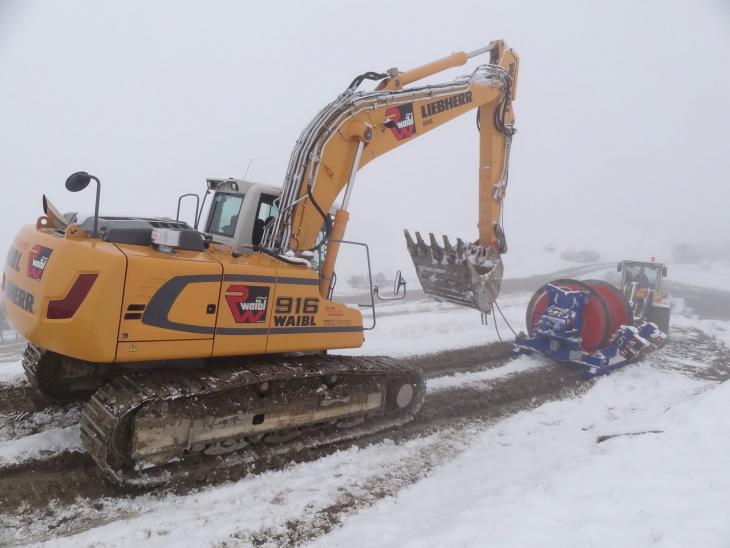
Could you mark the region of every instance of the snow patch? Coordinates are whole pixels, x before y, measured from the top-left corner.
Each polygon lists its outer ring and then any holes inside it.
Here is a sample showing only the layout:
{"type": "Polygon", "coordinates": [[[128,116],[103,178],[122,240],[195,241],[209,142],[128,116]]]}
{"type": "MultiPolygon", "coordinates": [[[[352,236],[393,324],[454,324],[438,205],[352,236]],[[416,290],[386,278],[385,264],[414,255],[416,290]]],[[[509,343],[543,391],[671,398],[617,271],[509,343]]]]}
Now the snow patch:
{"type": "Polygon", "coordinates": [[[432,379],[427,382],[427,391],[432,391],[448,389],[473,383],[485,382],[507,377],[516,374],[528,371],[537,368],[546,366],[550,362],[538,356],[528,356],[524,355],[516,358],[502,367],[480,371],[456,374],[432,379]]]}
{"type": "Polygon", "coordinates": [[[78,424],[73,426],[54,428],[49,430],[17,439],[0,442],[0,465],[6,465],[34,458],[38,458],[62,451],[83,451],[80,436],[78,424]]]}
{"type": "Polygon", "coordinates": [[[0,363],[0,383],[7,384],[16,384],[22,381],[25,377],[24,371],[22,367],[22,360],[17,360],[5,363],[0,363]]]}
{"type": "Polygon", "coordinates": [[[726,413],[730,392],[730,383],[717,385],[666,372],[642,362],[602,379],[580,398],[555,402],[515,415],[475,438],[470,448],[420,482],[347,519],[341,528],[311,546],[330,547],[350,545],[353,538],[361,548],[469,546],[512,547],[535,546],[548,547],[683,546],[726,547],[730,532],[726,503],[730,498],[730,475],[726,474],[727,456],[730,452],[730,414],[726,413]],[[598,444],[599,436],[615,436],[598,444]]]}

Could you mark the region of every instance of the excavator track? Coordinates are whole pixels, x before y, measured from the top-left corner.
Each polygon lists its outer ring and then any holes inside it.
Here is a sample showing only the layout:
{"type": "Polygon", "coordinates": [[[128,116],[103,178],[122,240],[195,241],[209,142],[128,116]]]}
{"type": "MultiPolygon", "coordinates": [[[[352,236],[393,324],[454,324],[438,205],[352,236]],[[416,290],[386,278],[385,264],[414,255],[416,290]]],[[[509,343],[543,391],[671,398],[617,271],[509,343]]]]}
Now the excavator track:
{"type": "Polygon", "coordinates": [[[253,361],[240,365],[220,364],[195,373],[165,369],[130,374],[114,378],[92,395],[82,412],[80,424],[82,441],[88,452],[109,479],[121,484],[163,483],[181,470],[181,464],[215,465],[217,456],[245,451],[253,461],[263,453],[260,448],[274,448],[277,453],[321,446],[402,425],[418,414],[425,395],[425,383],[420,372],[391,358],[312,355],[253,361]]]}
{"type": "Polygon", "coordinates": [[[94,364],[59,355],[29,342],[23,354],[22,366],[31,387],[49,400],[63,403],[85,399],[104,383],[110,374],[110,368],[108,364],[94,364]]]}
{"type": "Polygon", "coordinates": [[[40,360],[47,352],[40,347],[29,343],[23,353],[22,366],[31,387],[35,390],[41,391],[39,384],[38,372],[40,360]]]}

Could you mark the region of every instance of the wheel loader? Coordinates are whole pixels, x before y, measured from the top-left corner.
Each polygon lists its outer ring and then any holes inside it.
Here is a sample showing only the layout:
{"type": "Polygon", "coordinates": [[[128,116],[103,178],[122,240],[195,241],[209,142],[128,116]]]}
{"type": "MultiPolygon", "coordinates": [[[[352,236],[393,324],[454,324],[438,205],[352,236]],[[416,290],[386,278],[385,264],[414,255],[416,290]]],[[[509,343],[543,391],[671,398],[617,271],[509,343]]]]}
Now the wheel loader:
{"type": "Polygon", "coordinates": [[[68,191],[80,192],[93,182],[97,193],[94,216],[61,213],[44,195],[44,215],[18,232],[7,257],[2,283],[8,320],[29,342],[22,361],[30,383],[51,400],[85,399],[80,426],[84,447],[110,479],[126,483],[148,468],[160,469],[191,459],[197,461],[249,447],[292,444],[303,438],[316,445],[402,424],[417,414],[424,397],[424,381],[418,370],[386,357],[329,355],[330,350],[361,347],[365,329],[361,311],[332,300],[339,247],[352,244],[344,238],[357,172],[366,164],[464,114],[476,111],[479,140],[478,238],[469,242],[458,239],[453,247],[446,236],[442,247],[431,234],[430,245],[406,232],[408,247],[425,290],[434,296],[488,311],[499,290],[506,242],[499,221],[507,183],[519,56],[500,40],[472,52],[459,52],[409,71],[366,72],[355,78],[342,94],[316,114],[296,142],[281,189],[240,179],[208,179],[203,205],[210,196],[207,218],[201,227],[202,206],[191,224],[170,218],[120,217],[99,214],[101,180],[85,172],[74,173],[65,181],[68,191]],[[465,76],[442,84],[410,85],[485,53],[490,59],[465,76]],[[368,79],[378,84],[370,92],[357,89],[368,79]]]}
{"type": "Polygon", "coordinates": [[[667,275],[667,266],[652,259],[651,261],[643,261],[625,260],[618,263],[617,270],[621,275],[621,288],[631,307],[633,316],[636,321],[644,320],[655,323],[662,332],[669,333],[670,309],[667,299],[667,294],[662,291],[662,281],[667,275]]]}

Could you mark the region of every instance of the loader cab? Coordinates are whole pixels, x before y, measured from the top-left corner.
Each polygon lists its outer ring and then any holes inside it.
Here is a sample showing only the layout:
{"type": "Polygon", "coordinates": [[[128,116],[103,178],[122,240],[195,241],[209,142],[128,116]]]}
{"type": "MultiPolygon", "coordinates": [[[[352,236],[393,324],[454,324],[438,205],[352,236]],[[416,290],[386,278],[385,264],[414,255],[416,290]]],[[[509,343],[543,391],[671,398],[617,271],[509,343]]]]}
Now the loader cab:
{"type": "Polygon", "coordinates": [[[621,273],[621,286],[626,292],[635,282],[637,289],[650,290],[660,293],[663,279],[667,274],[667,266],[661,263],[625,260],[617,264],[617,271],[621,273]]]}
{"type": "Polygon", "coordinates": [[[253,245],[259,245],[265,230],[278,216],[278,199],[281,191],[277,187],[249,182],[239,179],[208,179],[208,189],[214,191],[205,225],[203,230],[213,242],[229,245],[238,250],[253,245]]]}

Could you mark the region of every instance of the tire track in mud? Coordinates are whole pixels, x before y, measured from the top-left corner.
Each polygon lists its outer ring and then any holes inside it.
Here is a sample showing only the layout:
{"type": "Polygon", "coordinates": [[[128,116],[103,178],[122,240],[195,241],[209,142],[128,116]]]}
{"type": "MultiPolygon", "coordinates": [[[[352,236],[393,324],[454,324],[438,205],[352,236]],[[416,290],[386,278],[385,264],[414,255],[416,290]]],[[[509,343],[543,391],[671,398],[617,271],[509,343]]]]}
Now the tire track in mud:
{"type": "MultiPolygon", "coordinates": [[[[46,536],[77,533],[105,522],[131,516],[102,516],[98,510],[112,497],[121,497],[133,501],[136,495],[160,496],[168,493],[181,495],[262,473],[316,460],[343,449],[366,446],[388,440],[397,444],[436,435],[435,445],[424,455],[418,452],[384,474],[375,474],[367,480],[367,488],[345,486],[329,506],[308,514],[306,518],[290,520],[275,530],[243,531],[231,537],[231,544],[275,542],[275,546],[293,546],[325,534],[339,524],[346,515],[381,498],[393,495],[406,486],[416,482],[435,466],[452,458],[463,444],[460,429],[486,428],[496,420],[550,401],[574,396],[590,386],[579,369],[545,361],[543,366],[490,381],[470,383],[429,393],[420,414],[411,422],[397,429],[294,454],[272,455],[251,463],[229,458],[220,466],[197,470],[165,487],[149,488],[123,488],[108,483],[101,478],[93,461],[83,453],[62,453],[49,459],[32,460],[0,468],[0,512],[8,515],[16,524],[13,531],[25,524],[34,524],[26,540],[40,540],[39,528],[47,528],[46,536]],[[63,508],[66,503],[74,506],[73,517],[63,516],[51,507],[63,508]],[[85,499],[74,505],[78,498],[85,499]]],[[[651,358],[651,365],[697,376],[712,372],[716,380],[725,380],[730,374],[726,347],[698,330],[676,330],[675,336],[662,351],[651,358]],[[713,363],[709,368],[678,367],[677,363],[686,363],[690,358],[698,363],[713,363]]],[[[502,346],[488,345],[411,358],[406,361],[421,364],[427,377],[434,378],[451,372],[499,367],[509,361],[509,343],[502,346]]]]}
{"type": "MultiPolygon", "coordinates": [[[[508,378],[494,385],[487,393],[473,385],[436,393],[434,400],[441,400],[427,409],[425,405],[420,416],[391,435],[391,439],[409,440],[408,428],[419,431],[419,425],[426,424],[436,431],[440,423],[454,425],[450,430],[443,429],[448,434],[428,448],[428,455],[414,454],[414,462],[404,461],[396,473],[391,469],[384,474],[373,474],[364,493],[356,483],[341,492],[333,503],[300,519],[289,520],[277,528],[265,528],[255,531],[239,531],[217,546],[236,546],[240,544],[258,546],[294,547],[317,539],[338,527],[347,516],[384,498],[397,495],[400,490],[422,479],[435,467],[453,458],[468,441],[455,439],[454,434],[460,430],[490,427],[496,420],[527,409],[537,407],[549,401],[577,396],[595,381],[586,379],[575,369],[557,364],[550,364],[544,368],[508,378]],[[478,412],[480,405],[472,406],[471,396],[481,399],[487,398],[492,404],[491,412],[478,412]],[[450,396],[458,398],[456,402],[446,403],[450,396]],[[473,420],[469,421],[470,411],[474,411],[473,420]],[[508,397],[499,392],[508,391],[508,397]]],[[[721,382],[730,379],[730,350],[716,339],[697,329],[675,329],[674,336],[661,351],[648,357],[646,365],[683,373],[699,379],[721,382]]]]}
{"type": "Polygon", "coordinates": [[[652,356],[652,360],[661,368],[687,374],[693,377],[711,381],[723,382],[730,379],[730,349],[715,338],[696,328],[677,328],[670,333],[670,337],[667,347],[671,343],[670,352],[664,351],[652,356]]]}
{"type": "MultiPolygon", "coordinates": [[[[545,396],[557,395],[566,383],[574,383],[579,376],[574,369],[564,370],[568,377],[550,372],[543,372],[541,368],[480,384],[476,383],[442,390],[429,394],[423,408],[414,421],[394,430],[381,432],[359,439],[340,442],[325,447],[306,449],[299,453],[267,456],[251,463],[228,457],[221,467],[202,467],[164,487],[150,488],[120,487],[109,483],[102,478],[94,462],[86,454],[65,452],[46,459],[29,460],[0,468],[0,512],[8,514],[18,512],[35,521],[38,517],[30,518],[37,510],[43,513],[50,502],[70,503],[79,498],[97,500],[106,497],[121,497],[141,494],[186,493],[193,489],[237,480],[248,475],[279,469],[291,464],[312,461],[349,447],[362,447],[385,440],[392,440],[398,443],[419,437],[476,417],[490,418],[542,401],[545,396]]],[[[484,348],[471,349],[483,361],[484,348]]],[[[559,368],[551,364],[548,369],[559,368]]]]}
{"type": "MultiPolygon", "coordinates": [[[[78,422],[83,402],[75,402],[62,405],[56,405],[41,396],[27,385],[0,386],[0,442],[16,439],[55,428],[70,426],[78,422]]],[[[401,361],[411,366],[421,369],[427,378],[454,373],[471,371],[502,366],[509,358],[512,343],[505,342],[486,345],[405,358],[401,361]]]]}
{"type": "MultiPolygon", "coordinates": [[[[363,438],[307,450],[291,455],[272,456],[253,463],[235,463],[231,466],[214,469],[201,469],[199,475],[194,474],[165,488],[147,489],[120,488],[104,482],[99,476],[95,465],[85,455],[68,453],[54,460],[54,466],[43,465],[38,471],[32,462],[21,463],[8,478],[0,474],[0,492],[8,493],[8,481],[26,495],[12,499],[7,494],[5,513],[13,511],[15,524],[12,533],[22,524],[31,523],[33,529],[23,533],[23,539],[35,541],[55,535],[76,533],[99,525],[99,521],[106,521],[94,507],[103,508],[104,497],[130,497],[144,493],[158,497],[167,493],[183,495],[199,488],[214,486],[264,472],[283,469],[287,466],[315,461],[338,451],[354,447],[363,447],[388,440],[398,444],[435,434],[435,442],[398,462],[383,473],[379,471],[366,481],[366,488],[354,494],[345,487],[331,506],[314,516],[320,524],[314,529],[308,524],[278,532],[276,546],[297,543],[323,534],[338,524],[343,514],[390,495],[420,479],[435,466],[450,459],[463,448],[464,436],[460,431],[475,428],[475,421],[485,427],[500,418],[522,410],[538,406],[547,401],[571,396],[588,386],[579,371],[546,362],[545,366],[480,384],[476,383],[437,391],[428,397],[420,414],[410,423],[398,429],[379,433],[363,438]],[[73,506],[73,518],[52,508],[62,508],[66,504],[73,506]],[[46,534],[38,536],[38,526],[46,528],[46,534]],[[68,466],[78,466],[82,468],[69,471],[68,466]],[[86,508],[78,510],[80,503],[86,508]],[[87,499],[79,503],[78,498],[87,499]]],[[[263,530],[246,541],[255,543],[255,537],[272,539],[273,532],[263,530]]],[[[116,519],[133,516],[118,515],[116,519]]],[[[236,542],[245,540],[240,536],[236,542]]]]}
{"type": "Polygon", "coordinates": [[[576,396],[589,388],[593,381],[585,378],[582,372],[574,368],[546,362],[545,366],[479,385],[475,383],[438,391],[427,400],[419,415],[413,421],[395,431],[377,434],[366,440],[357,440],[349,445],[362,446],[390,439],[400,444],[423,436],[434,436],[434,442],[380,474],[379,470],[368,479],[364,490],[360,480],[343,488],[331,505],[309,514],[304,518],[291,519],[279,527],[235,533],[219,546],[236,546],[240,545],[294,547],[312,541],[338,527],[347,515],[371,505],[384,498],[397,495],[400,490],[421,480],[436,467],[452,459],[468,446],[468,438],[476,433],[492,426],[496,421],[522,411],[538,407],[547,402],[576,396]]]}
{"type": "Polygon", "coordinates": [[[23,386],[12,385],[0,387],[0,443],[18,439],[55,428],[61,428],[71,426],[78,423],[80,417],[81,403],[71,403],[64,405],[56,405],[41,396],[27,385],[23,386]]]}

